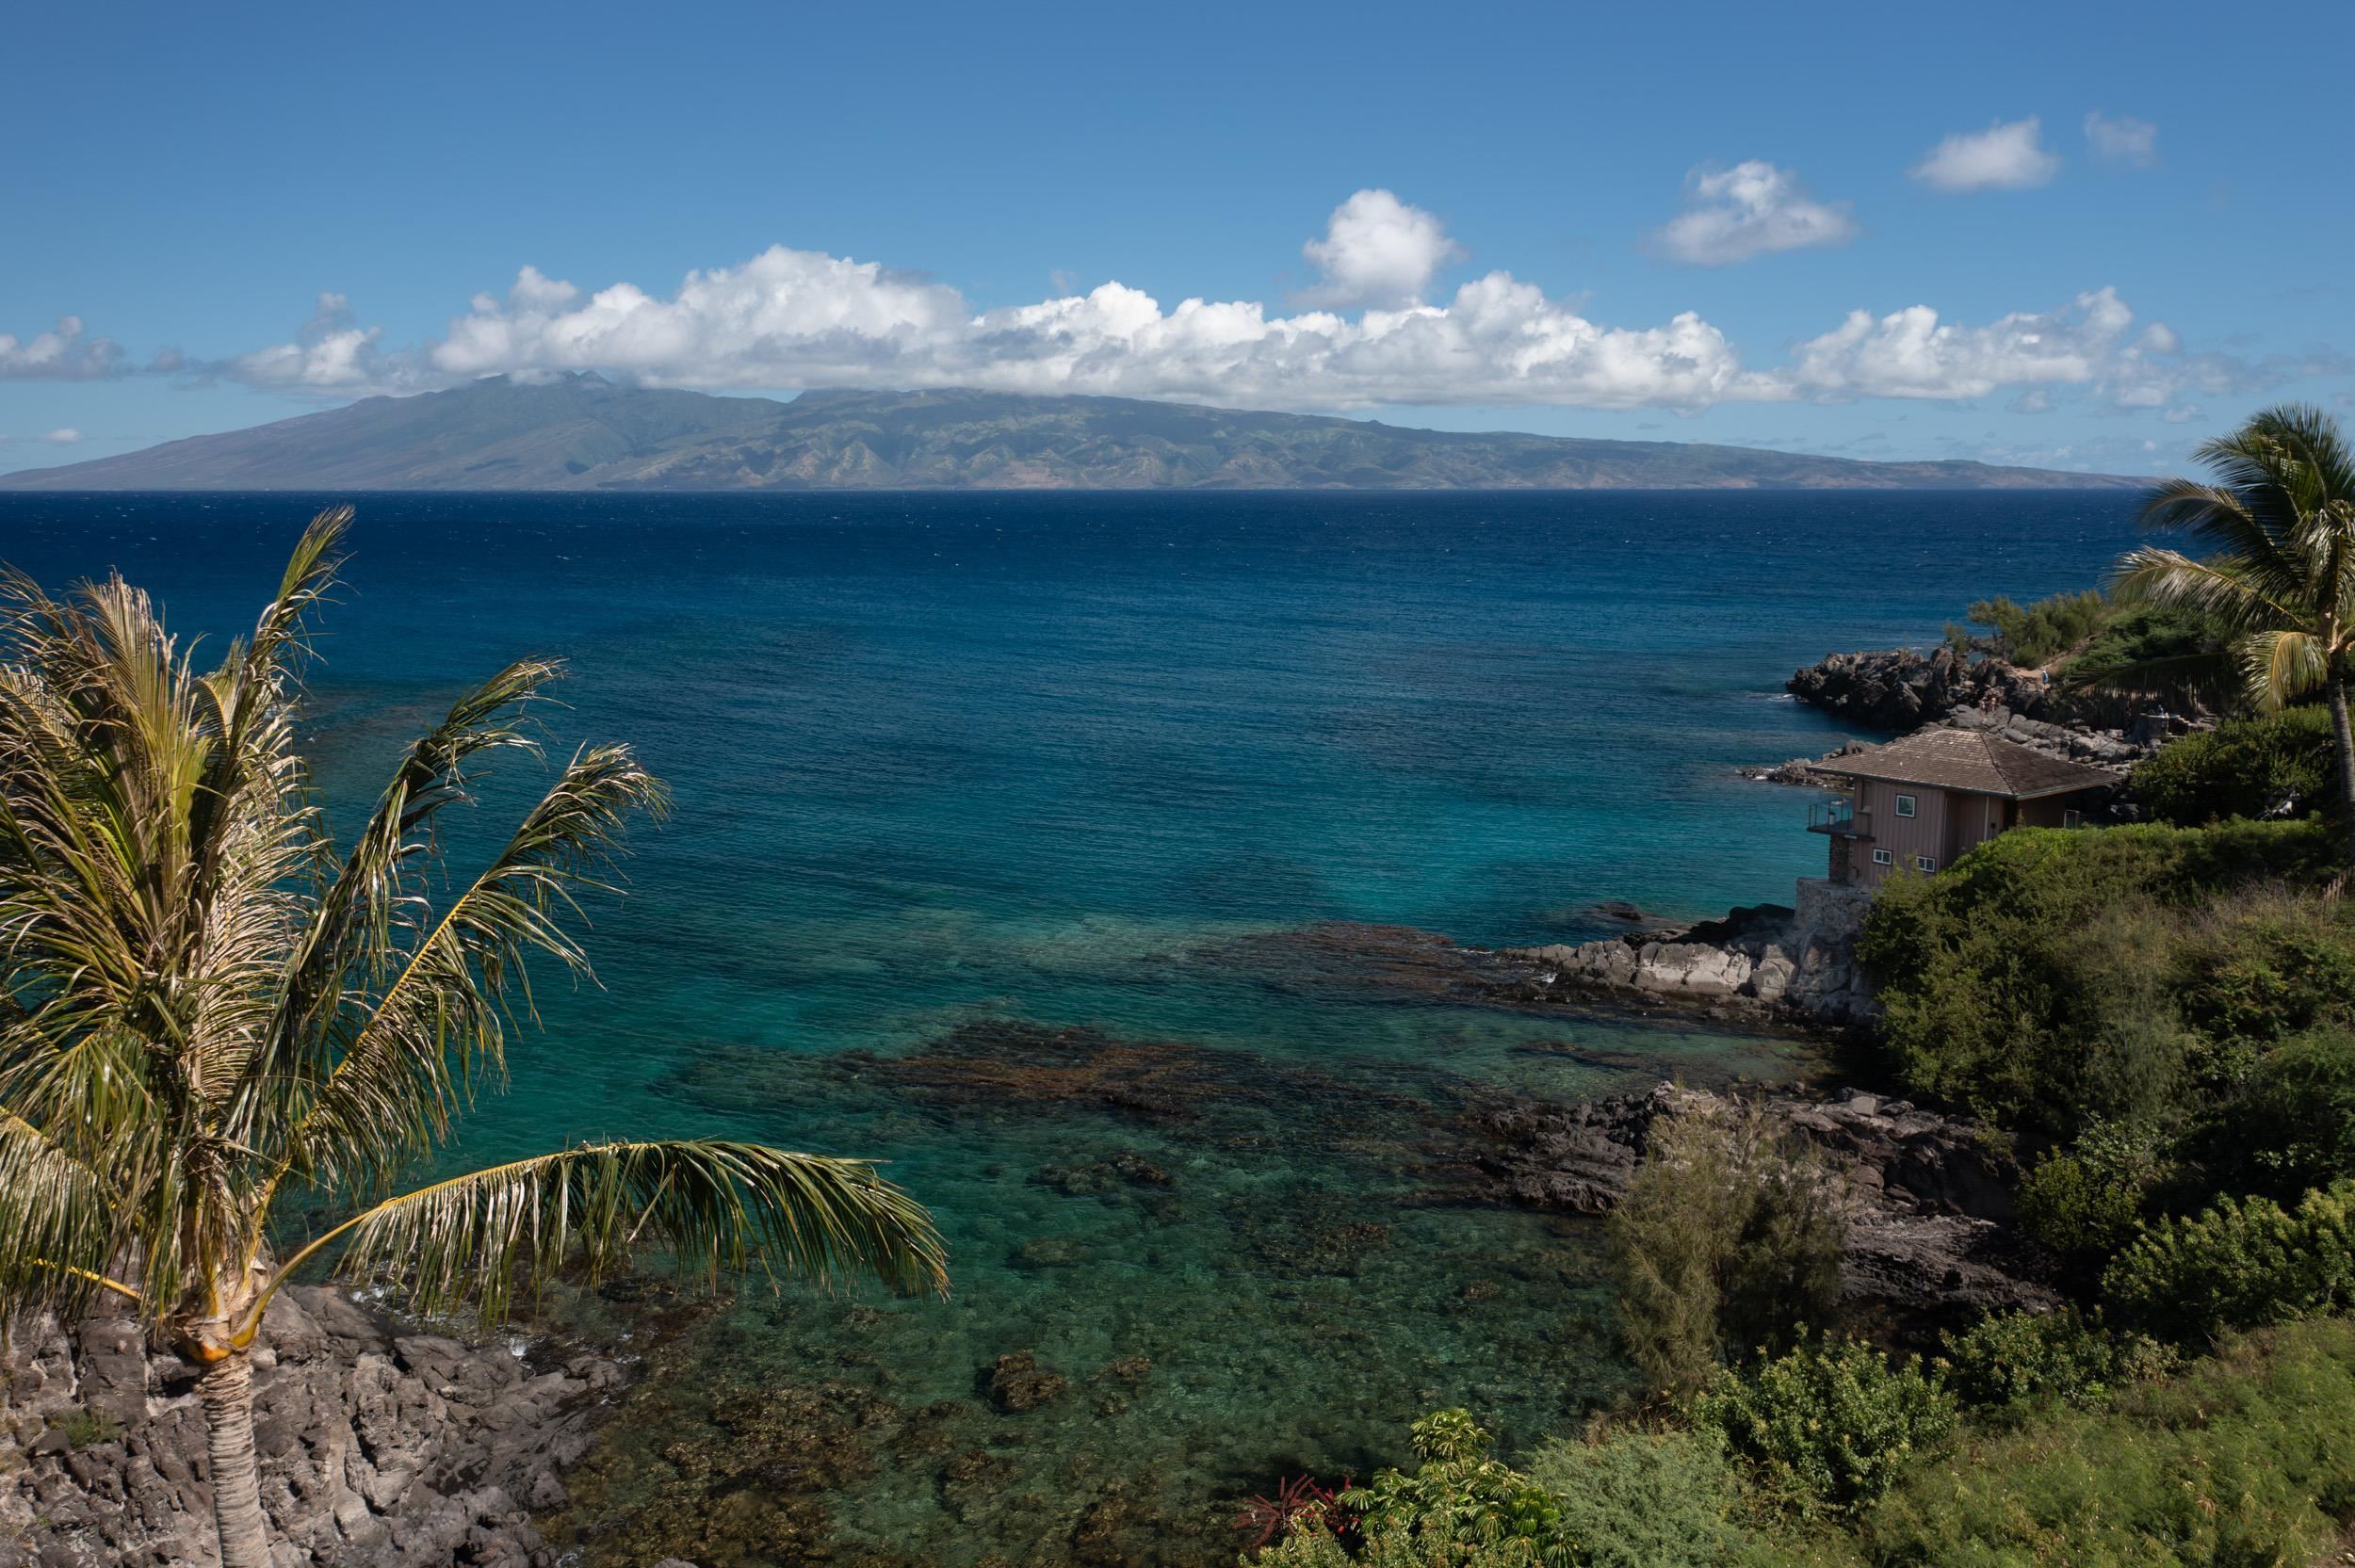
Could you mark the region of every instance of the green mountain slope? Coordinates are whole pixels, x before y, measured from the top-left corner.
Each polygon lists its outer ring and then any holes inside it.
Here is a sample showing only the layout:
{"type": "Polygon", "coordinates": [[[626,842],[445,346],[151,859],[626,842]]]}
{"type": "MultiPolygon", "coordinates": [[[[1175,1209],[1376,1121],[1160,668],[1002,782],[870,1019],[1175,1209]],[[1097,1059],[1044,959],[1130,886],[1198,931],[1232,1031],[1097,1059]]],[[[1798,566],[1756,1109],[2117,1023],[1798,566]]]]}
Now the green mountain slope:
{"type": "Polygon", "coordinates": [[[1034,396],[982,392],[812,392],[790,402],[619,387],[588,373],[537,384],[495,378],[455,390],[364,401],[241,431],[186,439],[123,456],[0,476],[0,488],[56,490],[451,490],[1033,488],[1317,488],[1412,489],[2118,487],[2137,481],[2109,477],[1958,462],[1871,462],[1717,445],[1405,429],[1372,422],[1085,396],[1034,396]]]}

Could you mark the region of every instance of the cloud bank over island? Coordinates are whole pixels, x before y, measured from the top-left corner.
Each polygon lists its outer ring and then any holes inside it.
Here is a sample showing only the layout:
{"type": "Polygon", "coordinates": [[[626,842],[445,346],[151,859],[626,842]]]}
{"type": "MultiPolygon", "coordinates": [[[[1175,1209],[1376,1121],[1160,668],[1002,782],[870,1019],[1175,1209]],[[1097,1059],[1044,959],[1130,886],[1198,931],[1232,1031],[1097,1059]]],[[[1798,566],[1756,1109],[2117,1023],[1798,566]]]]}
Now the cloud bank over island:
{"type": "MultiPolygon", "coordinates": [[[[1371,187],[1344,200],[1302,253],[1317,274],[1287,312],[1259,301],[1185,299],[1171,306],[1117,281],[1021,305],[976,310],[954,286],[872,262],[776,245],[742,262],[692,271],[668,295],[622,281],[591,291],[526,265],[504,294],[479,293],[439,338],[397,348],[333,292],[291,340],[214,362],[163,350],[142,364],[73,317],[28,340],[0,334],[0,379],[89,379],[147,372],[333,399],[425,390],[496,374],[526,377],[590,369],[649,386],[703,388],[970,388],[1041,394],[1076,393],[1310,411],[1441,406],[1702,410],[1720,403],[1978,398],[2007,392],[2030,411],[2064,388],[2120,410],[2184,411],[2191,402],[2341,364],[2187,353],[2165,323],[2146,322],[2109,286],[1975,324],[1949,319],[1928,303],[1854,311],[1765,365],[1749,363],[1722,331],[1692,310],[1653,325],[1611,325],[1500,267],[1442,290],[1440,274],[1468,258],[1437,215],[1371,187]]],[[[1857,229],[1844,208],[1816,201],[1791,171],[1757,160],[1694,175],[1686,209],[1655,237],[1672,256],[1707,265],[1849,239],[1857,229]]],[[[2024,182],[2034,174],[2035,121],[1942,143],[1928,164],[1956,189],[2024,182]]]]}

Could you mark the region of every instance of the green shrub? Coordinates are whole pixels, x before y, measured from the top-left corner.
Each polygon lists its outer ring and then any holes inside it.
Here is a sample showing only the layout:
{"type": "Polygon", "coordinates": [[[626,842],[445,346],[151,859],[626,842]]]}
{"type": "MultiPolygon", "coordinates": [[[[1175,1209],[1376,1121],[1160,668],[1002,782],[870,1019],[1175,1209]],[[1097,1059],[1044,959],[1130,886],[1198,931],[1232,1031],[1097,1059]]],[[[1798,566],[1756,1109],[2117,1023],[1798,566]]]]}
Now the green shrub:
{"type": "Polygon", "coordinates": [[[1457,1544],[1416,1536],[1408,1531],[1388,1528],[1361,1537],[1355,1554],[1322,1528],[1301,1531],[1255,1558],[1246,1555],[1240,1560],[1244,1568],[1529,1568],[1542,1560],[1531,1556],[1528,1543],[1515,1541],[1485,1545],[1457,1544]]]}
{"type": "Polygon", "coordinates": [[[2211,731],[2180,736],[2135,768],[2131,781],[2132,797],[2154,819],[2188,827],[2203,826],[2225,818],[2297,816],[2331,805],[2337,766],[2334,736],[2328,711],[2308,705],[2261,717],[2223,721],[2211,731]]]}
{"type": "Polygon", "coordinates": [[[1806,1342],[1785,1356],[1764,1363],[1746,1378],[1726,1372],[1691,1408],[1696,1428],[1721,1431],[1732,1452],[1748,1463],[1761,1492],[1771,1501],[1802,1517],[1849,1515],[1886,1491],[1917,1455],[1939,1448],[1956,1429],[1956,1400],[1917,1356],[1893,1368],[1882,1352],[1860,1340],[1806,1342]]]}
{"type": "Polygon", "coordinates": [[[1663,1115],[1649,1128],[1644,1163],[1609,1222],[1612,1261],[1626,1347],[1654,1394],[1681,1401],[1707,1385],[1730,1349],[1782,1345],[1798,1320],[1827,1312],[1837,1300],[1844,1226],[1840,1211],[1841,1182],[1817,1155],[1756,1105],[1737,1104],[1663,1115]]]}
{"type": "Polygon", "coordinates": [[[1732,1518],[1740,1495],[1737,1473],[1721,1441],[1713,1433],[1669,1431],[1651,1433],[1614,1433],[1598,1442],[1552,1441],[1543,1446],[1527,1461],[1529,1479],[1557,1499],[1565,1530],[1584,1547],[1583,1561],[1594,1568],[1653,1568],[1662,1563],[1704,1568],[1739,1561],[1747,1540],[1732,1518]]]}
{"type": "Polygon", "coordinates": [[[2312,1188],[2355,1178],[2355,1031],[2333,1027],[2313,1030],[2290,1040],[2258,1058],[2234,1094],[2201,1134],[2199,1152],[2220,1182],[2245,1191],[2288,1199],[2312,1188]]]}
{"type": "Polygon", "coordinates": [[[2175,961],[2180,973],[2175,986],[2186,1025],[2220,1049],[2241,1046],[2264,1047],[2318,1026],[2355,1023],[2355,907],[2261,886],[2220,899],[2189,921],[2175,961]]]}
{"type": "Polygon", "coordinates": [[[2006,596],[1972,604],[1966,612],[1971,622],[1990,628],[1985,640],[2004,660],[2025,667],[2040,667],[2090,639],[2111,616],[2104,596],[2096,590],[2071,594],[2057,594],[2023,607],[2006,596]]]}
{"type": "MultiPolygon", "coordinates": [[[[1877,893],[1858,948],[1884,1007],[1883,1043],[1896,1073],[1916,1091],[1960,1104],[1995,1125],[2073,1137],[2094,1118],[2147,1124],[2175,1109],[2201,1039],[2185,1019],[2185,993],[2197,978],[2181,961],[2195,938],[2214,945],[2220,929],[2196,920],[2199,907],[2221,895],[2266,881],[2311,886],[2334,873],[2338,843],[2324,824],[2233,822],[2195,830],[2144,824],[2088,832],[2022,830],[2001,835],[1934,877],[1891,879],[1877,893]]],[[[2192,998],[2199,1007],[2223,1007],[2228,998],[2192,998]]]]}
{"type": "MultiPolygon", "coordinates": [[[[1342,1492],[1340,1502],[1355,1515],[1363,1544],[1358,1560],[1390,1568],[1573,1568],[1588,1560],[1567,1528],[1557,1500],[1529,1479],[1489,1456],[1490,1436],[1462,1409],[1440,1411],[1414,1423],[1413,1448],[1421,1462],[1413,1476],[1394,1469],[1379,1472],[1368,1484],[1342,1492]]],[[[1263,1553],[1258,1562],[1288,1568],[1316,1568],[1349,1560],[1329,1536],[1311,1528],[1263,1553]]]]}
{"type": "Polygon", "coordinates": [[[2147,1195],[2166,1172],[2148,1137],[2109,1122],[2095,1120],[2069,1149],[2047,1153],[2023,1180],[2016,1198],[2020,1219],[2027,1234],[2077,1269],[2096,1270],[2138,1233],[2147,1195]]]}
{"type": "Polygon", "coordinates": [[[1917,1467],[1861,1520],[1856,1541],[1867,1561],[1928,1568],[2041,1563],[2082,1568],[2157,1568],[2163,1564],[2284,1565],[2323,1561],[2340,1524],[2355,1511],[2355,1322],[2323,1318],[2239,1340],[2168,1380],[2121,1386],[2103,1410],[2058,1409],[2027,1425],[1972,1429],[1945,1462],[1917,1467]]]}
{"type": "Polygon", "coordinates": [[[2161,1221],[2119,1255],[2103,1277],[2103,1294],[2120,1317],[2152,1332],[2188,1341],[2227,1329],[2256,1327],[2355,1303],[2355,1182],[2309,1192],[2294,1213],[2266,1198],[2223,1199],[2199,1215],[2161,1221]]]}
{"type": "Polygon", "coordinates": [[[2102,1405],[2117,1387],[2161,1375],[2172,1367],[2173,1356],[2163,1347],[2137,1335],[2119,1335],[2087,1320],[2074,1307],[2049,1313],[2016,1311],[1984,1317],[1963,1333],[1943,1333],[1944,1354],[1937,1361],[1946,1385],[1966,1407],[2011,1420],[2055,1403],[2081,1406],[2102,1405]]]}

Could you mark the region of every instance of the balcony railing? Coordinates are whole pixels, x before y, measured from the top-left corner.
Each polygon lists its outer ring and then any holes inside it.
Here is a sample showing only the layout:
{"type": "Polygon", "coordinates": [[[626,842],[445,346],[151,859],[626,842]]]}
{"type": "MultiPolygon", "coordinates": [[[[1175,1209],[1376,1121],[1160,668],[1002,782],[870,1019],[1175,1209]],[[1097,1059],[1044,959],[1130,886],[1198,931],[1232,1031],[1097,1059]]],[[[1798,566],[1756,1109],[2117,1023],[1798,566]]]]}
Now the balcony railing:
{"type": "Polygon", "coordinates": [[[1808,828],[1810,832],[1857,838],[1870,838],[1870,813],[1860,818],[1856,816],[1852,800],[1844,799],[1814,804],[1810,807],[1808,828]]]}

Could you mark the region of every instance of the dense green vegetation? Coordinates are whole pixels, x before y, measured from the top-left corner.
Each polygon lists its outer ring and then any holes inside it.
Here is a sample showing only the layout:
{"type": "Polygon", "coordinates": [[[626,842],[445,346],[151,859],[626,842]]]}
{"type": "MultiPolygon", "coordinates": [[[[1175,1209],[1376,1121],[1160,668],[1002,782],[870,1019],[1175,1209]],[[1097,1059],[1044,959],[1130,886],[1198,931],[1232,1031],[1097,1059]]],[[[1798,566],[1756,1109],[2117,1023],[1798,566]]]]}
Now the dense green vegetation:
{"type": "Polygon", "coordinates": [[[2197,828],[2234,817],[2257,819],[2298,816],[2337,806],[2331,786],[2336,761],[2331,718],[2324,708],[2309,705],[2219,722],[2214,730],[2180,737],[2135,768],[2130,793],[2140,810],[2157,821],[2197,828]]]}
{"type": "Polygon", "coordinates": [[[2119,1253],[2104,1275],[2103,1293],[2123,1318],[2177,1339],[2195,1339],[2225,1330],[2264,1326],[2314,1313],[2355,1305],[2355,1182],[2309,1192],[2293,1212],[2265,1197],[2223,1198],[2195,1216],[2162,1219],[2119,1253]]]}
{"type": "Polygon", "coordinates": [[[2171,700],[2215,691],[2226,671],[2221,655],[2227,634],[2197,610],[2137,604],[2099,589],[2060,594],[2022,606],[2007,597],[1973,603],[1966,611],[1968,624],[1948,624],[1947,641],[1958,654],[1990,655],[2022,668],[2048,670],[2067,698],[2098,690],[2151,691],[2171,700]]]}
{"type": "Polygon", "coordinates": [[[1696,1427],[1717,1431],[1749,1465],[1753,1486],[1762,1502],[1802,1519],[1857,1514],[1889,1489],[1917,1454],[1937,1450],[1953,1433],[1957,1421],[1956,1400],[1941,1380],[1913,1357],[1895,1366],[1877,1348],[1855,1339],[1805,1344],[1742,1375],[1727,1373],[1691,1407],[1696,1427]]]}
{"type": "Polygon", "coordinates": [[[2063,593],[2022,606],[2006,596],[1971,604],[1966,614],[1971,623],[1987,628],[1985,635],[1975,635],[1961,626],[1948,626],[1949,640],[1958,645],[1983,649],[2013,664],[2030,668],[2042,667],[2061,655],[2077,650],[2108,625],[2116,610],[2103,592],[2092,590],[2072,593],[2063,593]]]}
{"type": "Polygon", "coordinates": [[[2315,1025],[2355,1023],[2355,930],[2347,913],[2295,890],[2317,885],[2335,865],[2334,838],[2321,824],[2234,822],[2201,831],[2140,824],[2095,832],[2018,830],[1976,849],[1936,877],[1893,879],[1876,899],[1859,948],[1886,1010],[1881,1046],[1892,1074],[1914,1089],[1957,1105],[1999,1127],[2073,1138],[2100,1120],[2134,1124],[2179,1120],[2195,1085],[2229,1090],[2264,1049],[2315,1025]]]}

